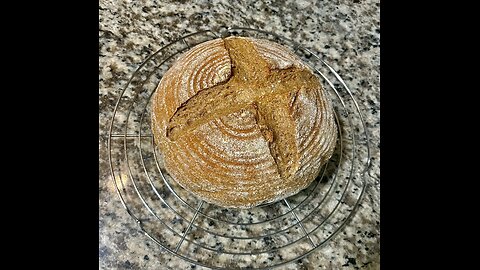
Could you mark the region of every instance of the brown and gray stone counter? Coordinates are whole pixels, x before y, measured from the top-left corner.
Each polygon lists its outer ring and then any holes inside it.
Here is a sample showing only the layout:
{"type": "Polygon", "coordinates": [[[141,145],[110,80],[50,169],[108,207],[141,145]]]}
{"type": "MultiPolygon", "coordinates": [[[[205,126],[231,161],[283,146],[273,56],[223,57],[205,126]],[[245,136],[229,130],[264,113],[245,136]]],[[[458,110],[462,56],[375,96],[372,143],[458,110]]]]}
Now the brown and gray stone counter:
{"type": "Polygon", "coordinates": [[[153,0],[131,1],[121,0],[117,1],[99,0],[99,123],[100,127],[99,230],[99,259],[100,269],[202,269],[168,253],[142,234],[137,225],[126,212],[112,187],[107,145],[108,129],[114,107],[120,93],[133,72],[145,58],[166,44],[184,35],[203,29],[225,26],[243,26],[275,32],[316,50],[341,74],[355,96],[366,120],[370,138],[372,165],[368,173],[370,185],[356,215],[343,230],[324,246],[301,260],[282,267],[278,269],[379,269],[380,253],[380,198],[379,144],[380,94],[380,32],[378,0],[346,0],[324,1],[289,0],[285,1],[228,1],[224,0],[206,1],[161,1],[153,0]]]}

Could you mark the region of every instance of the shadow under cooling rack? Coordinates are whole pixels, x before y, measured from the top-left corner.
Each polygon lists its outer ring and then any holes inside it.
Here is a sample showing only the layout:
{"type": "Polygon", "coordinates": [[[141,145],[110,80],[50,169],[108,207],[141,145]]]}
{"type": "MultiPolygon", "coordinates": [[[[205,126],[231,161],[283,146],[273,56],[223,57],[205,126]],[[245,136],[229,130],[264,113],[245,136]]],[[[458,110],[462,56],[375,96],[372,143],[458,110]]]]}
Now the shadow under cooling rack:
{"type": "Polygon", "coordinates": [[[217,269],[259,269],[276,267],[302,258],[320,248],[340,232],[355,213],[367,187],[367,172],[370,162],[370,154],[368,133],[359,107],[352,93],[338,74],[314,52],[292,41],[269,32],[245,28],[223,28],[218,31],[209,30],[189,34],[165,46],[146,59],[133,74],[119,97],[114,110],[109,131],[108,146],[110,167],[115,189],[124,207],[146,236],[172,254],[196,265],[217,269]],[[229,35],[245,36],[272,40],[291,49],[317,73],[333,103],[339,136],[334,154],[313,183],[298,194],[277,202],[248,209],[233,209],[220,207],[197,199],[173,181],[163,167],[163,155],[155,148],[150,128],[150,99],[163,75],[179,55],[195,45],[208,40],[229,35]]]}

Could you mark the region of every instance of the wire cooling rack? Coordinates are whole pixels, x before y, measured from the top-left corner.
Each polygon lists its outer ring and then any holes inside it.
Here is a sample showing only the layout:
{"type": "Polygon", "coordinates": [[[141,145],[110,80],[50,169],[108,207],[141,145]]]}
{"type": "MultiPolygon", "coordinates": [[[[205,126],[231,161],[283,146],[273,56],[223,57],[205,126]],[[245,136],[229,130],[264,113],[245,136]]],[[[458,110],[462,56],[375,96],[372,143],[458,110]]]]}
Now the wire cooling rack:
{"type": "Polygon", "coordinates": [[[170,253],[190,263],[214,269],[261,269],[277,267],[302,258],[317,250],[339,233],[355,213],[367,187],[367,173],[370,163],[369,137],[361,111],[352,93],[338,73],[315,52],[293,41],[273,33],[254,29],[225,27],[218,30],[206,30],[187,35],[165,46],[148,57],[136,70],[121,93],[115,106],[109,131],[108,146],[110,167],[115,189],[124,207],[145,235],[170,253]],[[216,38],[231,35],[269,39],[290,48],[319,75],[328,94],[333,102],[339,137],[335,151],[331,159],[322,169],[316,180],[307,188],[299,193],[278,202],[241,210],[225,208],[213,205],[196,198],[175,183],[163,168],[163,156],[155,147],[150,127],[150,99],[163,75],[180,54],[199,43],[216,38]]]}

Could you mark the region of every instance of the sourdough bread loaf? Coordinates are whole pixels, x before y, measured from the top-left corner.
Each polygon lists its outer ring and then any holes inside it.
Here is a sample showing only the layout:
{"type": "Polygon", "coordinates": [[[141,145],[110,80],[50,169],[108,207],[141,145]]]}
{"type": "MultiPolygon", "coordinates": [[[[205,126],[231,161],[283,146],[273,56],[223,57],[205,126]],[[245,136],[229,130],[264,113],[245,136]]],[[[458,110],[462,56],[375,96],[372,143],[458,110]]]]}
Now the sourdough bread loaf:
{"type": "Polygon", "coordinates": [[[337,138],[337,129],[332,106],[318,79],[300,59],[285,47],[267,40],[239,37],[230,37],[223,39],[216,39],[199,44],[182,55],[164,75],[152,99],[152,112],[151,123],[155,142],[163,154],[166,170],[179,185],[207,202],[226,207],[247,208],[288,197],[307,187],[317,176],[321,167],[332,156],[337,138]]]}

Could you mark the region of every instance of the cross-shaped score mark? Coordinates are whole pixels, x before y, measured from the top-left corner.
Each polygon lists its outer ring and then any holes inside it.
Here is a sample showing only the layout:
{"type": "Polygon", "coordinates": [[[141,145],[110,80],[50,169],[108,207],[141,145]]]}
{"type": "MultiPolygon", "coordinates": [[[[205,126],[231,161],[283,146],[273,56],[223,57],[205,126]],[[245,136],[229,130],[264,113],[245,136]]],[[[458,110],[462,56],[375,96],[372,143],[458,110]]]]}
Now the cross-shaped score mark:
{"type": "Polygon", "coordinates": [[[291,66],[284,69],[272,69],[271,65],[263,58],[259,54],[251,43],[243,39],[224,39],[225,46],[228,51],[232,65],[231,77],[226,81],[210,88],[204,89],[189,99],[179,107],[169,121],[166,130],[167,138],[173,141],[182,136],[188,136],[188,133],[203,124],[220,117],[245,109],[253,109],[256,113],[255,119],[265,139],[269,144],[270,152],[274,159],[281,177],[290,178],[298,170],[298,151],[296,139],[296,125],[292,115],[292,107],[300,90],[307,91],[318,91],[321,87],[318,81],[311,72],[301,67],[291,66]]]}

